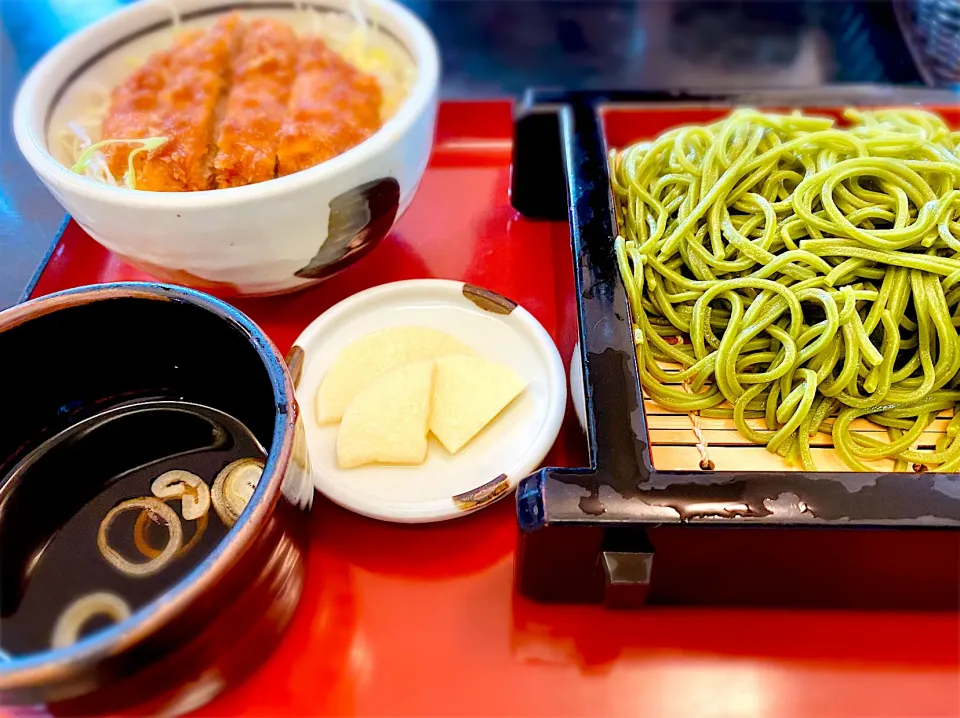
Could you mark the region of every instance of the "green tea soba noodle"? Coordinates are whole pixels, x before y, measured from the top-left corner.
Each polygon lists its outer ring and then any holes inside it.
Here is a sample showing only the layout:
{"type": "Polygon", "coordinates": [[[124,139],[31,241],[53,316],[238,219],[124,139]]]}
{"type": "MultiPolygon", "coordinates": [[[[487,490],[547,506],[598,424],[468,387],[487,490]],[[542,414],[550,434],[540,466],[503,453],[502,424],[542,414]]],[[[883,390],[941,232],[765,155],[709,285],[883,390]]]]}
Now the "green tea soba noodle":
{"type": "Polygon", "coordinates": [[[917,110],[846,111],[849,127],[838,129],[831,119],[798,114],[778,115],[744,109],[713,125],[677,127],[654,140],[611,152],[611,173],[620,234],[614,246],[634,317],[641,382],[652,401],[669,410],[732,418],[741,435],[807,470],[816,470],[809,443],[818,432],[832,434],[835,449],[850,470],[871,471],[864,461],[894,459],[897,470],[960,471],[960,335],[960,138],[937,115],[917,110]],[[943,411],[954,415],[932,451],[914,448],[927,428],[943,411]],[[850,428],[853,421],[862,417],[887,430],[886,442],[850,428]],[[764,430],[748,425],[747,419],[763,419],[764,430]]]}

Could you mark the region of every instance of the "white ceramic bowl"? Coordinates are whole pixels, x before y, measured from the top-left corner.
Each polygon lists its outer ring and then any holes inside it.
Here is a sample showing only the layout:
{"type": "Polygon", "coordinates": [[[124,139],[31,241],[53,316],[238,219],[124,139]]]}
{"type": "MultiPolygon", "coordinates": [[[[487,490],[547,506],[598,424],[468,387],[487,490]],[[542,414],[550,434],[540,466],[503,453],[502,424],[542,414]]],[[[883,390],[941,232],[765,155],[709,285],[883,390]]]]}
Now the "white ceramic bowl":
{"type": "Polygon", "coordinates": [[[68,121],[89,110],[91,92],[108,90],[129,73],[132,62],[170,45],[173,35],[172,4],[178,10],[181,27],[208,27],[221,15],[237,8],[244,17],[272,17],[302,28],[317,16],[282,3],[252,0],[141,0],[63,41],[37,64],[22,85],[14,109],[14,133],[23,155],[56,199],[90,235],[121,258],[163,280],[214,291],[222,295],[264,295],[296,290],[329,276],[375,247],[411,201],[430,157],[438,101],[439,61],[435,40],[422,22],[398,3],[388,0],[304,0],[298,5],[319,10],[329,22],[349,21],[348,9],[355,3],[375,24],[371,39],[399,62],[409,63],[412,80],[406,98],[378,132],[352,150],[305,171],[258,184],[200,192],[164,193],[112,187],[71,172],[59,138],[68,121]]]}

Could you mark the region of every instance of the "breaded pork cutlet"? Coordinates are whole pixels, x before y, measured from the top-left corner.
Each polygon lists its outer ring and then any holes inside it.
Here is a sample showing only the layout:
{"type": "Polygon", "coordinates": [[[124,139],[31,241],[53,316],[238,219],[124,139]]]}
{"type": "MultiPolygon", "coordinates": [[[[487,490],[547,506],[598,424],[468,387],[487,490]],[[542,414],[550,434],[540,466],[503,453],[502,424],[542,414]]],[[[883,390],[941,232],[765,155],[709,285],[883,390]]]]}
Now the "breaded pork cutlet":
{"type": "MultiPolygon", "coordinates": [[[[161,99],[169,80],[170,51],[154,54],[112,91],[109,110],[102,123],[101,134],[103,139],[131,139],[159,136],[164,126],[161,99]]],[[[132,144],[105,145],[102,151],[112,174],[119,181],[127,171],[129,153],[137,147],[132,144]]],[[[143,166],[143,153],[135,157],[135,165],[143,166]]]]}
{"type": "MultiPolygon", "coordinates": [[[[135,158],[136,184],[138,189],[154,191],[190,191],[214,188],[213,168],[215,131],[219,120],[219,110],[226,97],[233,59],[241,45],[245,26],[236,12],[221,18],[210,30],[190,33],[180,38],[169,52],[150,59],[142,70],[162,59],[163,66],[157,64],[156,73],[164,78],[156,107],[151,113],[149,131],[132,126],[133,115],[127,113],[122,120],[115,115],[115,108],[125,106],[127,89],[125,83],[115,90],[111,109],[104,121],[103,138],[163,136],[169,141],[146,156],[142,154],[135,158]]],[[[105,151],[112,172],[122,174],[126,169],[127,157],[135,146],[113,145],[105,151]]]]}
{"type": "MultiPolygon", "coordinates": [[[[210,30],[190,32],[178,39],[171,50],[156,54],[115,89],[102,128],[102,139],[167,138],[161,147],[134,155],[135,187],[151,191],[191,191],[240,186],[298,172],[336,156],[362,142],[379,128],[382,93],[376,79],[358,70],[318,38],[298,40],[292,28],[283,22],[260,19],[245,24],[235,12],[220,19],[210,30]]],[[[108,144],[102,149],[112,173],[119,179],[126,173],[129,155],[139,147],[135,144],[108,144]]]]}
{"type": "Polygon", "coordinates": [[[310,167],[338,155],[362,142],[379,128],[382,94],[376,79],[356,69],[317,37],[300,41],[296,78],[291,91],[286,115],[280,131],[277,168],[279,176],[288,175],[310,167]]]}
{"type": "Polygon", "coordinates": [[[251,21],[234,65],[233,80],[223,118],[217,133],[217,151],[215,163],[216,187],[222,188],[246,185],[274,178],[276,174],[278,135],[285,113],[296,69],[297,36],[288,24],[267,19],[251,21]]]}

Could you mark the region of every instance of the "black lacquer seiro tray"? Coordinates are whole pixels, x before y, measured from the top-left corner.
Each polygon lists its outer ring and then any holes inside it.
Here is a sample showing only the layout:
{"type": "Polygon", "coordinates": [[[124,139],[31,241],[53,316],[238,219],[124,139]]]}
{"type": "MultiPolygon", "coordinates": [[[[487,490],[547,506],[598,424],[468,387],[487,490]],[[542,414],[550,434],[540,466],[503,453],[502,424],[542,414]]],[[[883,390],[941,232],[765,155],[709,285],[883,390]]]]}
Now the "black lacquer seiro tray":
{"type": "Polygon", "coordinates": [[[540,600],[601,602],[619,606],[666,604],[771,605],[952,609],[960,605],[960,477],[954,474],[779,471],[763,448],[733,441],[716,449],[725,459],[712,470],[700,468],[693,434],[686,438],[653,410],[639,383],[630,310],[613,249],[617,231],[607,167],[606,150],[633,139],[651,139],[669,127],[717,118],[734,106],[777,108],[828,108],[917,105],[937,110],[951,123],[957,120],[958,96],[947,92],[872,86],[754,93],[529,92],[517,110],[511,193],[513,206],[527,218],[569,220],[576,281],[591,466],[579,469],[544,469],[521,483],[517,496],[520,530],[517,577],[520,592],[540,600]]]}

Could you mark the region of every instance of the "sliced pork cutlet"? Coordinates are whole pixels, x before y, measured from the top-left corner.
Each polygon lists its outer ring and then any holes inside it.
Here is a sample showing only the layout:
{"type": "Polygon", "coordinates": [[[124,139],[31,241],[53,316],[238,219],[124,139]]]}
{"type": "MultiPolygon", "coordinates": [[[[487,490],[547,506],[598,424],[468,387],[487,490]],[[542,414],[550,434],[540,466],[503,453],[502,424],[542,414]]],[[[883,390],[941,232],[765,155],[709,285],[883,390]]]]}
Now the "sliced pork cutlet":
{"type": "Polygon", "coordinates": [[[338,155],[355,146],[374,133],[381,125],[380,113],[382,94],[376,79],[358,70],[317,38],[307,38],[300,41],[296,77],[291,91],[285,118],[280,131],[277,168],[279,176],[288,175],[313,166],[338,155]]]}
{"type": "Polygon", "coordinates": [[[241,186],[275,178],[278,135],[284,117],[296,70],[297,36],[289,24],[267,19],[251,21],[234,65],[233,80],[223,118],[217,131],[217,151],[214,168],[217,188],[241,186]]]}
{"type": "Polygon", "coordinates": [[[229,90],[233,61],[241,46],[246,27],[237,13],[231,13],[221,19],[198,39],[183,46],[171,58],[170,84],[164,95],[164,135],[172,139],[151,158],[150,166],[157,166],[171,182],[187,192],[214,188],[213,168],[215,131],[229,90]]]}
{"type": "MultiPolygon", "coordinates": [[[[102,121],[101,132],[102,139],[130,139],[160,136],[164,126],[162,117],[161,97],[169,82],[171,51],[164,51],[153,55],[111,91],[109,110],[102,121]]],[[[121,143],[103,146],[102,153],[113,176],[120,182],[128,169],[128,159],[130,152],[137,148],[136,144],[121,143]]],[[[135,166],[142,168],[145,157],[143,152],[135,156],[135,166]]]]}
{"type": "MultiPolygon", "coordinates": [[[[115,136],[117,130],[133,131],[133,123],[140,118],[149,125],[137,131],[137,137],[164,136],[168,141],[152,152],[138,154],[134,159],[136,188],[151,191],[193,191],[213,188],[213,140],[220,109],[227,95],[233,58],[239,49],[246,26],[235,12],[222,18],[209,30],[189,33],[179,38],[172,49],[150,59],[142,70],[155,63],[158,78],[162,67],[163,84],[159,83],[154,102],[138,96],[138,101],[150,109],[137,116],[130,113],[111,112],[104,124],[105,136],[115,136]]],[[[115,146],[109,159],[112,172],[125,172],[128,154],[136,147],[115,146]]]]}

